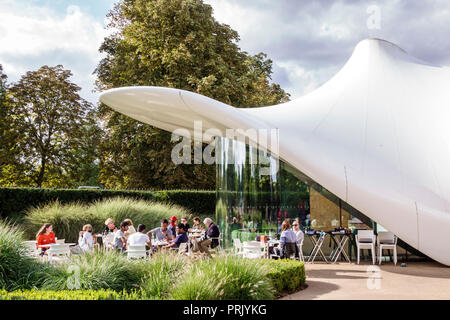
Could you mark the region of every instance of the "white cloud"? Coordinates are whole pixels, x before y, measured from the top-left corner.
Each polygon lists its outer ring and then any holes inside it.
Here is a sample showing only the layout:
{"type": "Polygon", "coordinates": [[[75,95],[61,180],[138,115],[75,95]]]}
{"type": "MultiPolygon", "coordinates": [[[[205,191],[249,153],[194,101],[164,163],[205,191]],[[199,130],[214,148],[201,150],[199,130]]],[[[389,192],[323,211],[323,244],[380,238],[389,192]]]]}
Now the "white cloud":
{"type": "MultiPolygon", "coordinates": [[[[238,31],[241,37],[240,48],[253,54],[263,51],[274,61],[273,80],[278,83],[295,98],[313,90],[332,77],[344,64],[359,41],[368,37],[379,37],[395,43],[416,57],[437,64],[450,65],[450,23],[450,0],[425,0],[417,1],[395,0],[362,1],[356,0],[315,0],[204,0],[212,5],[216,19],[238,31]],[[371,4],[380,7],[381,30],[369,30],[366,24],[370,14],[366,11],[371,4]]],[[[28,70],[35,70],[45,64],[51,65],[62,64],[74,73],[73,81],[83,88],[82,95],[93,102],[97,102],[97,94],[91,94],[95,77],[91,74],[101,58],[98,49],[106,33],[103,18],[113,1],[91,2],[73,1],[56,1],[60,7],[67,3],[65,11],[61,12],[50,9],[56,0],[40,1],[33,0],[25,1],[0,0],[0,62],[11,80],[16,80],[28,70]],[[86,3],[97,5],[94,17],[71,3],[77,3],[86,9],[86,3]]]]}
{"type": "Polygon", "coordinates": [[[101,58],[98,48],[107,33],[102,24],[82,11],[78,6],[68,5],[65,12],[61,14],[48,8],[33,5],[15,4],[11,1],[0,2],[0,61],[10,81],[17,81],[25,72],[38,69],[41,65],[53,65],[61,64],[67,69],[72,70],[74,76],[71,80],[83,88],[81,95],[93,103],[97,102],[97,94],[91,93],[95,79],[92,73],[101,58]]]}
{"type": "Polygon", "coordinates": [[[394,42],[416,57],[432,63],[446,65],[450,64],[450,23],[450,2],[446,0],[425,0],[417,1],[395,0],[364,1],[352,0],[320,0],[316,1],[298,0],[204,0],[214,8],[214,16],[219,21],[227,24],[240,33],[241,38],[240,47],[252,54],[263,51],[274,61],[274,72],[273,79],[296,98],[316,88],[329,79],[340,69],[350,56],[353,49],[359,41],[369,37],[378,37],[394,42]],[[381,29],[368,29],[367,22],[370,16],[368,9],[373,4],[380,9],[381,29]]]}

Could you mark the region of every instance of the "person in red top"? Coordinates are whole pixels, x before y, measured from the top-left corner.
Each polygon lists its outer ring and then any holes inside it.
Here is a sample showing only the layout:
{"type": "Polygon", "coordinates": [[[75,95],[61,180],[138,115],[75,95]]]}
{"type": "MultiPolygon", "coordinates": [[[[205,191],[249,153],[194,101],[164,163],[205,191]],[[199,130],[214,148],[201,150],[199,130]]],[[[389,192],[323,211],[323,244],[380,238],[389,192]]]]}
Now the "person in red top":
{"type": "Polygon", "coordinates": [[[49,223],[45,223],[40,229],[36,235],[37,243],[37,247],[41,249],[41,255],[46,254],[46,250],[49,248],[40,248],[41,245],[45,245],[53,243],[56,243],[54,231],[53,233],[52,229],[52,225],[49,223]]]}
{"type": "Polygon", "coordinates": [[[172,234],[172,239],[170,240],[175,240],[176,234],[176,224],[175,224],[177,220],[178,220],[176,216],[172,216],[170,219],[170,223],[169,228],[171,230],[172,234]]]}

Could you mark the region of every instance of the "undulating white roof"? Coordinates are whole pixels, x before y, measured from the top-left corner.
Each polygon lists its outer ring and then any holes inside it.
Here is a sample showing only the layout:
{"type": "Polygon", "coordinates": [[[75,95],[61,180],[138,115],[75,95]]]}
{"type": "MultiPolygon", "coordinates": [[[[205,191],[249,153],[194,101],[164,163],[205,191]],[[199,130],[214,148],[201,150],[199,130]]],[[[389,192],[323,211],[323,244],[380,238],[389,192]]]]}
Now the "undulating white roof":
{"type": "Polygon", "coordinates": [[[284,104],[260,108],[238,109],[209,98],[194,93],[176,89],[153,87],[130,87],[108,90],[101,95],[100,100],[117,111],[148,124],[170,131],[181,127],[193,130],[194,120],[202,120],[204,132],[210,128],[226,129],[279,128],[279,154],[281,159],[302,172],[375,221],[396,234],[410,245],[438,261],[450,266],[450,68],[433,65],[412,57],[399,47],[387,41],[376,39],[366,39],[358,44],[345,66],[330,80],[316,90],[300,98],[284,104]]]}

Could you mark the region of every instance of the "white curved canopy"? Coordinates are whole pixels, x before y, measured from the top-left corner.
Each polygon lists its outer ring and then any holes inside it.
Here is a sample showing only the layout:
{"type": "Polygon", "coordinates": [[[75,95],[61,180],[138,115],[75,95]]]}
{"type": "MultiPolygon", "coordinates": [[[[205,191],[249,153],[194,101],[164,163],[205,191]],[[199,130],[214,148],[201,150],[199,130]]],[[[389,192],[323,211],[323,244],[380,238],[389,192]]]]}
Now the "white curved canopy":
{"type": "Polygon", "coordinates": [[[193,130],[194,120],[202,120],[204,131],[210,128],[226,129],[279,128],[279,152],[280,158],[299,170],[369,217],[393,232],[410,245],[440,262],[450,266],[450,68],[435,66],[412,57],[395,45],[384,40],[368,39],[358,44],[348,62],[332,79],[313,92],[288,103],[263,108],[238,109],[209,98],[183,90],[155,87],[131,87],[108,90],[101,95],[100,100],[117,111],[148,124],[171,131],[181,127],[193,130]]]}

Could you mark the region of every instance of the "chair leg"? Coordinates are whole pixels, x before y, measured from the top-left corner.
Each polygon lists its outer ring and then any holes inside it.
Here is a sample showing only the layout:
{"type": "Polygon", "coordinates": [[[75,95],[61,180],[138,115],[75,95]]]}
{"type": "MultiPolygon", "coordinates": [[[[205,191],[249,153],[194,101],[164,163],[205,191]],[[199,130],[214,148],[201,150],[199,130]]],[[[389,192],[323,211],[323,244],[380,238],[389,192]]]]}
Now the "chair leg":
{"type": "Polygon", "coordinates": [[[357,264],[361,263],[360,262],[360,250],[358,246],[357,251],[357,264]]]}
{"type": "Polygon", "coordinates": [[[379,265],[381,265],[382,259],[382,248],[380,245],[379,252],[379,265]]]}
{"type": "Polygon", "coordinates": [[[375,248],[373,245],[371,250],[372,252],[372,261],[373,263],[371,264],[375,265],[375,248]]]}
{"type": "Polygon", "coordinates": [[[393,250],[394,258],[394,265],[398,264],[397,263],[397,250],[395,246],[393,250]]]}

